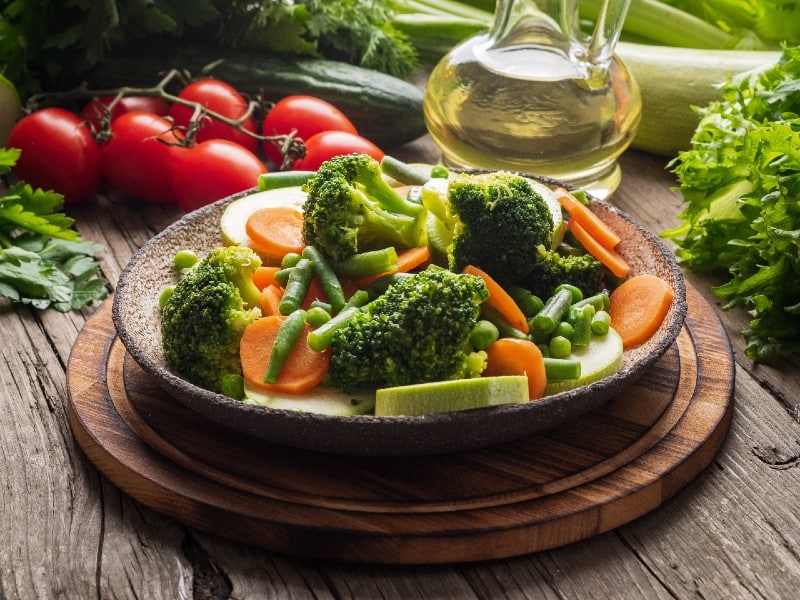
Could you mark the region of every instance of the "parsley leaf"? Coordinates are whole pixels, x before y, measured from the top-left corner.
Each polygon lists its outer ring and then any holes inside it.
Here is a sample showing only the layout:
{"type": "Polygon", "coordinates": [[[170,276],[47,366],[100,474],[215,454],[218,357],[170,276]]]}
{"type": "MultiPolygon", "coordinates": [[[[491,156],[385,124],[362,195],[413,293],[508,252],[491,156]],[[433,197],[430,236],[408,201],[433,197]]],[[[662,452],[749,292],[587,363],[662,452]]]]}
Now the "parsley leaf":
{"type": "MultiPolygon", "coordinates": [[[[6,193],[0,197],[0,295],[16,303],[27,304],[39,309],[53,308],[62,312],[79,309],[96,301],[108,296],[107,281],[99,277],[100,265],[94,256],[105,249],[102,245],[83,239],[72,227],[74,220],[62,213],[63,197],[55,192],[35,189],[23,182],[16,182],[9,186],[5,183],[6,193]]],[[[0,175],[7,174],[21,153],[15,149],[0,149],[0,175]]]]}
{"type": "Polygon", "coordinates": [[[727,272],[731,279],[713,290],[726,302],[723,308],[743,307],[752,318],[745,334],[747,356],[753,361],[768,362],[800,351],[800,170],[800,47],[786,47],[777,64],[765,70],[733,79],[724,85],[722,99],[698,110],[701,118],[689,150],[682,153],[670,164],[678,178],[685,205],[678,217],[684,224],[661,234],[677,242],[676,254],[684,265],[694,270],[727,272]]]}

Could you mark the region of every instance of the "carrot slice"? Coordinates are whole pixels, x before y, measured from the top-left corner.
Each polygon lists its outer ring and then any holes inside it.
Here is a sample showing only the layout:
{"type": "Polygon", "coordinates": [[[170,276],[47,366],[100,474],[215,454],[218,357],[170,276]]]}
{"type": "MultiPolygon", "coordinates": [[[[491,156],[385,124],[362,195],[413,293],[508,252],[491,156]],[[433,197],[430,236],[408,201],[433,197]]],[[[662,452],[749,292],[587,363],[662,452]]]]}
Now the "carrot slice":
{"type": "Polygon", "coordinates": [[[430,258],[430,249],[426,246],[403,249],[397,252],[397,270],[371,275],[354,280],[354,283],[360,288],[366,288],[374,282],[387,274],[401,272],[408,272],[426,263],[430,258]]]}
{"type": "Polygon", "coordinates": [[[260,300],[260,304],[263,316],[275,316],[280,315],[279,305],[283,294],[283,290],[278,284],[269,284],[261,291],[260,300]]]}
{"type": "Polygon", "coordinates": [[[302,213],[295,208],[282,206],[267,207],[254,211],[248,218],[245,225],[245,230],[250,240],[250,246],[258,253],[270,259],[279,260],[287,253],[300,253],[304,246],[302,231],[303,217],[302,213]]]}
{"type": "Polygon", "coordinates": [[[251,277],[254,284],[260,291],[270,285],[279,285],[274,276],[281,268],[277,266],[261,266],[254,271],[251,277]]]}
{"type": "Polygon", "coordinates": [[[629,274],[630,267],[622,256],[613,249],[607,248],[600,243],[573,217],[568,222],[568,227],[575,237],[587,251],[610,270],[616,277],[625,277],[629,274]]]}
{"type": "Polygon", "coordinates": [[[497,311],[513,326],[517,329],[527,334],[529,330],[528,322],[524,314],[512,297],[489,275],[479,268],[472,265],[468,265],[463,269],[463,273],[480,277],[484,282],[489,293],[486,303],[497,311]]]}
{"type": "Polygon", "coordinates": [[[658,276],[650,274],[641,274],[632,277],[624,282],[611,293],[609,313],[611,317],[611,325],[622,338],[624,349],[639,345],[649,339],[661,325],[673,301],[674,293],[669,284],[658,276]]]}
{"type": "Polygon", "coordinates": [[[575,198],[573,195],[563,188],[558,188],[554,191],[561,206],[600,244],[605,248],[612,249],[621,241],[619,236],[588,207],[575,198]]]}
{"type": "Polygon", "coordinates": [[[251,385],[261,390],[298,394],[305,393],[321,383],[328,371],[330,362],[330,351],[316,352],[306,344],[306,336],[311,330],[311,326],[306,324],[298,342],[291,352],[276,383],[272,384],[264,383],[264,378],[277,334],[283,319],[276,316],[268,316],[256,320],[245,329],[240,342],[240,354],[244,378],[251,385]]]}
{"type": "Polygon", "coordinates": [[[547,382],[544,359],[541,351],[537,345],[531,341],[514,338],[500,338],[486,348],[487,358],[487,366],[481,375],[488,376],[517,375],[526,375],[528,379],[529,397],[532,400],[541,398],[544,394],[547,382]]]}

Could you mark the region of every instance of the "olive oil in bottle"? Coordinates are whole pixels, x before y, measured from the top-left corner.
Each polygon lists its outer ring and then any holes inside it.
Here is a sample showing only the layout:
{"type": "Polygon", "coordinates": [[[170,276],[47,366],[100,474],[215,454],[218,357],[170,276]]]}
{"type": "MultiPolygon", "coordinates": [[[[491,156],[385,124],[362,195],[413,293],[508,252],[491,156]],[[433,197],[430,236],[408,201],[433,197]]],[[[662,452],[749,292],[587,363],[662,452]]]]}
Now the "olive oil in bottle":
{"type": "Polygon", "coordinates": [[[472,37],[452,50],[432,71],[426,90],[424,113],[429,132],[442,151],[444,163],[453,166],[516,170],[554,178],[585,188],[599,197],[605,197],[617,187],[621,175],[616,160],[632,141],[641,113],[641,101],[638,87],[623,64],[611,54],[599,62],[589,61],[583,48],[574,38],[560,39],[551,26],[539,27],[529,18],[522,36],[518,31],[499,40],[496,32],[472,37]]]}

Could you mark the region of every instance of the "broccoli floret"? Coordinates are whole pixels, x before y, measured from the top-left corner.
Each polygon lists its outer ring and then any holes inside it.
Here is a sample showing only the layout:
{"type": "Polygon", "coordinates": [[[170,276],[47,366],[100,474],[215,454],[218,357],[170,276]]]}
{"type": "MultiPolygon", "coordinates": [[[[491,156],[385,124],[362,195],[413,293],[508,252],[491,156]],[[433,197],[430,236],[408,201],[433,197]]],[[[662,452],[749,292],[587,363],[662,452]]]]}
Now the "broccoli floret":
{"type": "Polygon", "coordinates": [[[163,350],[168,364],[189,381],[212,391],[220,391],[223,375],[242,373],[239,355],[239,343],[245,327],[261,315],[258,290],[252,282],[251,275],[261,264],[260,257],[250,249],[240,246],[216,248],[191,268],[176,285],[161,309],[161,329],[163,350]]]}
{"type": "Polygon", "coordinates": [[[581,290],[585,296],[593,295],[605,289],[605,270],[600,262],[588,254],[563,254],[555,250],[549,250],[542,246],[537,249],[531,272],[519,282],[521,286],[543,299],[549,298],[557,286],[563,284],[572,284],[581,290]]]}
{"type": "Polygon", "coordinates": [[[475,352],[469,344],[469,335],[480,315],[480,305],[489,295],[481,278],[456,273],[432,265],[424,271],[397,280],[380,296],[349,320],[333,337],[330,374],[333,385],[349,392],[366,385],[391,386],[478,376],[485,367],[485,352],[475,352]]]}
{"type": "Polygon", "coordinates": [[[442,247],[433,249],[445,255],[450,269],[458,272],[470,264],[479,267],[504,284],[514,283],[527,275],[532,267],[532,257],[540,244],[550,248],[553,238],[554,218],[549,205],[528,179],[508,172],[496,172],[485,174],[452,174],[448,180],[433,180],[423,187],[423,203],[435,219],[428,218],[429,237],[442,247]]]}
{"type": "Polygon", "coordinates": [[[351,154],[334,158],[322,164],[304,186],[307,196],[304,206],[303,236],[306,244],[314,246],[333,261],[340,261],[359,252],[395,245],[410,247],[425,245],[424,207],[403,197],[383,179],[380,162],[364,154],[351,154]]]}

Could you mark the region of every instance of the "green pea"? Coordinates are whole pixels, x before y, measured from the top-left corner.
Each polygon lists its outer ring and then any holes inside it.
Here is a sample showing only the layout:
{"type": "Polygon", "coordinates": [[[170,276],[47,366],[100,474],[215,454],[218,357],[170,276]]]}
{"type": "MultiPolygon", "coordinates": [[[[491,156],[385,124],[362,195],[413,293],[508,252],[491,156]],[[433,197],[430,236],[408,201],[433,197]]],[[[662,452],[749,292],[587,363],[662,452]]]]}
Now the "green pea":
{"type": "Polygon", "coordinates": [[[159,296],[158,304],[160,309],[163,309],[169,299],[172,295],[174,291],[174,286],[168,286],[164,288],[159,296]]]}
{"type": "Polygon", "coordinates": [[[471,344],[475,350],[484,350],[495,341],[499,338],[499,331],[496,325],[490,321],[481,319],[473,327],[470,333],[469,339],[471,344]]]}
{"type": "Polygon", "coordinates": [[[195,252],[191,250],[180,250],[174,255],[173,260],[174,267],[178,269],[185,269],[190,268],[198,262],[199,258],[195,252]]]}
{"type": "Polygon", "coordinates": [[[549,343],[549,354],[551,358],[564,358],[570,355],[572,347],[570,340],[562,336],[553,336],[549,343]]]}
{"type": "Polygon", "coordinates": [[[561,321],[556,327],[553,333],[553,336],[561,336],[571,340],[574,330],[573,325],[566,321],[561,321]]]}

